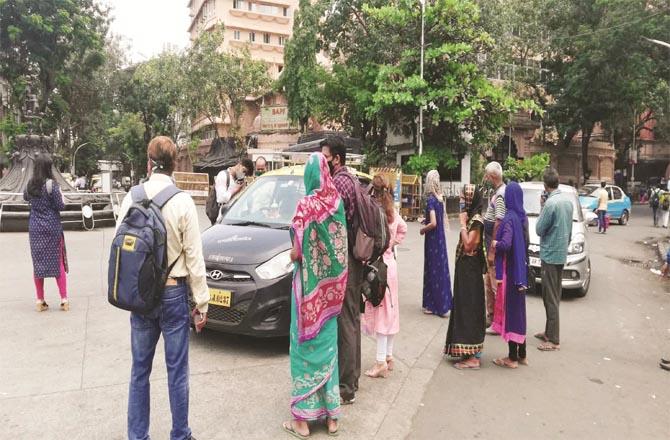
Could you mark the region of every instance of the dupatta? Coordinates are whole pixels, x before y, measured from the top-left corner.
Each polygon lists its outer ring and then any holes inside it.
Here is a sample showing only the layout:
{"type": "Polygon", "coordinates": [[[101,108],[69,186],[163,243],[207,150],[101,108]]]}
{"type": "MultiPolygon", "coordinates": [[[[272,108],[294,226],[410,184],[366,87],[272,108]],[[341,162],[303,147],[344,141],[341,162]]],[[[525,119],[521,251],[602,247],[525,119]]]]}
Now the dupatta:
{"type": "Polygon", "coordinates": [[[320,153],[313,153],[305,166],[304,179],[306,196],[299,202],[292,223],[291,235],[300,256],[295,265],[293,287],[297,313],[298,341],[302,343],[317,336],[326,321],[340,313],[345,294],[348,274],[347,269],[347,234],[344,207],[338,192],[333,183],[325,157],[320,153]]]}
{"type": "Polygon", "coordinates": [[[519,288],[524,288],[528,287],[527,245],[525,235],[525,231],[528,227],[528,221],[526,213],[523,206],[523,192],[519,184],[515,182],[510,182],[506,187],[505,196],[506,214],[498,230],[496,240],[501,240],[503,231],[503,227],[506,223],[510,223],[513,232],[512,239],[512,245],[508,255],[507,265],[511,265],[512,269],[511,273],[513,284],[519,288]]]}

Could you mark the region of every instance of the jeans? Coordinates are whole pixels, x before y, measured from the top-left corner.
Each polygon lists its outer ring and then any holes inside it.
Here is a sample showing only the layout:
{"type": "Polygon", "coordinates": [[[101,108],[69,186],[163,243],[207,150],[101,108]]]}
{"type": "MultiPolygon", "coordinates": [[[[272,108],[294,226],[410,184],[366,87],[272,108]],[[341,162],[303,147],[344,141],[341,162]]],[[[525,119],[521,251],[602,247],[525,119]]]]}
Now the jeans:
{"type": "Polygon", "coordinates": [[[189,392],[189,376],[188,355],[190,326],[188,296],[188,289],[185,283],[181,282],[178,286],[170,286],[166,288],[160,306],[147,315],[132,313],[130,317],[131,327],[132,367],[129,395],[128,412],[128,440],[149,440],[150,404],[150,377],[155,350],[159,337],[163,334],[168,380],[168,387],[172,421],[171,440],[188,440],[192,436],[188,424],[189,392]]]}

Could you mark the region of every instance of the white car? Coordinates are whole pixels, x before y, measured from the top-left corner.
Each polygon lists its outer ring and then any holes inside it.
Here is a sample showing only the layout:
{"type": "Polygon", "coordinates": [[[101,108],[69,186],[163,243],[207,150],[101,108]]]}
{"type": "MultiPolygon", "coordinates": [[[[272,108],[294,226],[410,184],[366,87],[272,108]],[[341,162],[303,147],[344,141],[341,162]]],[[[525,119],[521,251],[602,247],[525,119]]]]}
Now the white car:
{"type": "MultiPolygon", "coordinates": [[[[582,297],[586,295],[590,286],[591,276],[591,267],[588,244],[586,235],[587,225],[579,201],[577,192],[572,186],[560,185],[559,189],[564,193],[568,193],[573,203],[573,224],[571,240],[569,244],[567,261],[563,270],[562,285],[563,289],[574,291],[576,295],[582,297]]],[[[540,199],[545,186],[542,182],[525,182],[520,184],[523,191],[524,201],[524,208],[529,218],[529,236],[530,240],[529,251],[529,261],[532,275],[537,284],[541,284],[540,238],[536,234],[536,226],[541,207],[540,199]]]]}

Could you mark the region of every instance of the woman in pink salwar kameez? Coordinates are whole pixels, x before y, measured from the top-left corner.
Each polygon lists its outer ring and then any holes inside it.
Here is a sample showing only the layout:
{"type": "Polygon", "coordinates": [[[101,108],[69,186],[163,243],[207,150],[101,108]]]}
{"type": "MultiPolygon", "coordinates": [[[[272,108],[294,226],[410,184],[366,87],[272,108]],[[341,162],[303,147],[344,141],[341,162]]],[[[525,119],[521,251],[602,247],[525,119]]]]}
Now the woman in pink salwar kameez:
{"type": "Polygon", "coordinates": [[[383,256],[383,261],[388,266],[387,275],[388,289],[381,304],[377,307],[373,307],[369,302],[366,303],[365,312],[362,318],[362,329],[364,333],[376,337],[377,345],[376,362],[374,366],[365,372],[366,376],[376,378],[388,377],[389,371],[393,370],[393,345],[394,337],[399,331],[398,277],[397,263],[393,248],[404,240],[407,230],[407,225],[399,214],[395,212],[393,192],[387,179],[381,175],[377,175],[373,180],[373,195],[385,210],[389,224],[390,236],[389,247],[383,256]]]}

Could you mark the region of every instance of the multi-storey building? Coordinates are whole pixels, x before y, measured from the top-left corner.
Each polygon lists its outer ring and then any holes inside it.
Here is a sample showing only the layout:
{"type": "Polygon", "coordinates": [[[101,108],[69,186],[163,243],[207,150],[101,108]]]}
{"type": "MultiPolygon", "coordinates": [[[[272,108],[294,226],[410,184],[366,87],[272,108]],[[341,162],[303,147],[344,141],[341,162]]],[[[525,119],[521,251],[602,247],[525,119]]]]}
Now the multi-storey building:
{"type": "MultiPolygon", "coordinates": [[[[294,14],[298,6],[298,0],[189,0],[191,22],[188,30],[192,42],[204,32],[212,30],[216,25],[223,24],[225,29],[222,51],[248,48],[252,58],[267,63],[270,76],[274,79],[278,78],[284,66],[284,46],[292,31],[294,14]]],[[[259,97],[248,97],[245,110],[240,122],[240,134],[246,137],[248,142],[261,149],[282,149],[297,140],[298,132],[288,121],[286,101],[282,95],[272,93],[259,97]]],[[[199,152],[202,155],[207,153],[216,134],[223,138],[227,137],[231,120],[219,120],[213,125],[206,119],[195,121],[192,129],[202,140],[199,152]]]]}

